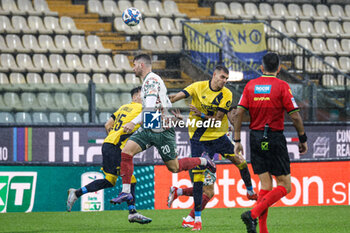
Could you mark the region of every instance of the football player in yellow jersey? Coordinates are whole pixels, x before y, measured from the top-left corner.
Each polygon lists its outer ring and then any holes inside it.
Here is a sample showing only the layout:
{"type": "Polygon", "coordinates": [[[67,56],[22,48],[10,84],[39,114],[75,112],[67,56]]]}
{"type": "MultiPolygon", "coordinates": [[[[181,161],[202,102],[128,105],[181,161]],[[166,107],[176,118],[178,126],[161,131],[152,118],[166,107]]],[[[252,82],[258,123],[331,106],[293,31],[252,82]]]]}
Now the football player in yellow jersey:
{"type": "MultiPolygon", "coordinates": [[[[247,198],[256,200],[257,197],[253,190],[250,174],[246,162],[242,156],[234,154],[234,146],[231,140],[227,137],[228,127],[228,116],[232,102],[232,93],[225,85],[227,81],[229,72],[226,67],[220,65],[216,66],[211,80],[207,81],[201,81],[193,83],[180,92],[169,97],[172,103],[190,96],[192,97],[192,102],[190,108],[190,120],[201,121],[206,121],[210,120],[221,121],[220,127],[197,127],[198,124],[189,124],[189,132],[191,147],[191,153],[193,157],[200,157],[204,152],[208,153],[210,158],[213,159],[214,154],[218,153],[228,159],[238,167],[245,184],[248,191],[247,198]]],[[[193,230],[200,230],[196,223],[197,221],[201,221],[201,211],[214,195],[214,183],[216,179],[215,175],[202,169],[193,169],[193,188],[183,189],[175,187],[171,187],[167,205],[170,207],[172,203],[178,196],[183,195],[193,196],[195,205],[189,216],[183,220],[182,227],[193,227],[193,230]]]]}
{"type": "MultiPolygon", "coordinates": [[[[73,205],[76,200],[85,193],[92,192],[107,188],[114,187],[120,173],[121,151],[130,135],[140,127],[140,125],[136,125],[133,131],[128,133],[124,132],[123,126],[139,115],[142,110],[141,97],[140,98],[141,87],[137,87],[131,90],[132,102],[121,106],[109,119],[105,124],[105,128],[108,134],[104,141],[102,148],[103,163],[102,170],[105,175],[104,179],[96,180],[85,186],[77,190],[72,188],[68,190],[67,209],[70,212],[73,205]]],[[[129,214],[128,218],[129,222],[136,222],[142,224],[150,223],[153,220],[138,213],[135,208],[135,198],[133,198],[129,203],[128,201],[129,214]]],[[[132,176],[131,194],[135,197],[135,192],[136,180],[135,176],[132,176]]]]}

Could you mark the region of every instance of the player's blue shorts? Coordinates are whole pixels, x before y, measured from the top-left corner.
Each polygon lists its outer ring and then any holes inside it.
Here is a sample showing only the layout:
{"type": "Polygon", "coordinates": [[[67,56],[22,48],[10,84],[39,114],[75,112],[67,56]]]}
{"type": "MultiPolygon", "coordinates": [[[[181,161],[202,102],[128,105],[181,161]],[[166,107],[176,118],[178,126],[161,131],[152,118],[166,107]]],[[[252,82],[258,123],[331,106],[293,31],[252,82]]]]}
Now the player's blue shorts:
{"type": "MultiPolygon", "coordinates": [[[[203,152],[207,152],[210,158],[213,159],[214,155],[214,154],[218,153],[225,157],[230,156],[234,156],[234,146],[230,139],[225,135],[215,140],[210,141],[206,141],[190,140],[191,146],[191,153],[192,157],[199,157],[201,156],[203,152]]],[[[204,177],[205,175],[204,185],[211,185],[215,183],[216,179],[216,174],[212,173],[207,169],[205,172],[204,177]]],[[[190,175],[192,181],[193,183],[193,174],[191,170],[190,175]]]]}
{"type": "Polygon", "coordinates": [[[234,155],[234,146],[232,142],[226,135],[223,136],[215,140],[207,141],[190,140],[191,146],[191,153],[192,157],[199,157],[201,156],[203,152],[207,152],[210,158],[213,159],[215,153],[221,154],[221,155],[225,157],[232,156],[234,155]]]}

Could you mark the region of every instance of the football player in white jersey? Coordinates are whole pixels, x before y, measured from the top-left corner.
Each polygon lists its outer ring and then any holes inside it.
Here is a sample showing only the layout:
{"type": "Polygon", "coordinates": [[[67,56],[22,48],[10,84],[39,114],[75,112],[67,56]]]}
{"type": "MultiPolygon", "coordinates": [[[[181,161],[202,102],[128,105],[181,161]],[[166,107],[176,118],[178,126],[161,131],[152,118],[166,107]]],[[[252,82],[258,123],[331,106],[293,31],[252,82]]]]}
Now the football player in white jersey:
{"type": "Polygon", "coordinates": [[[121,164],[120,175],[122,179],[123,186],[122,191],[117,197],[111,200],[111,203],[118,204],[128,201],[134,197],[130,194],[131,178],[134,169],[133,162],[133,156],[138,153],[152,146],[156,147],[158,151],[169,171],[176,173],[182,171],[186,171],[197,166],[202,166],[215,173],[216,167],[212,160],[206,154],[202,157],[177,159],[175,136],[175,131],[173,127],[167,128],[162,126],[160,118],[165,117],[170,106],[171,108],[171,103],[167,95],[167,89],[161,77],[152,72],[151,58],[146,54],[140,54],[134,58],[134,73],[143,80],[141,96],[143,103],[143,110],[137,117],[130,122],[124,125],[124,132],[131,132],[135,126],[143,121],[149,121],[148,127],[144,124],[130,137],[123,149],[121,155],[121,164]],[[143,116],[151,114],[152,117],[143,119],[143,116]],[[153,121],[158,118],[158,122],[153,121]]]}

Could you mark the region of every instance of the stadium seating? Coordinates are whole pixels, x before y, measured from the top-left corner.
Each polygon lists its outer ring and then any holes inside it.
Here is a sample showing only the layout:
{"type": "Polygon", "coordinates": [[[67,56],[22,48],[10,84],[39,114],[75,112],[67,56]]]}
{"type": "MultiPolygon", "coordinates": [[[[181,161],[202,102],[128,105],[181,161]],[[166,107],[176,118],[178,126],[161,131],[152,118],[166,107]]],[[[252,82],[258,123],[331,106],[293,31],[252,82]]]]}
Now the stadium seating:
{"type": "Polygon", "coordinates": [[[132,7],[132,3],[130,1],[126,0],[122,0],[118,1],[118,6],[121,11],[123,11],[128,8],[132,7]]]}
{"type": "Polygon", "coordinates": [[[28,27],[26,19],[22,16],[19,16],[15,15],[17,16],[12,16],[11,20],[13,28],[16,30],[20,31],[22,33],[35,33],[35,30],[28,27]]]}
{"type": "MultiPolygon", "coordinates": [[[[37,98],[40,105],[44,107],[50,111],[63,111],[64,109],[57,105],[56,104],[55,100],[53,98],[50,93],[44,92],[40,92],[42,93],[39,93],[37,98]]],[[[50,117],[49,117],[50,119],[52,118],[50,117]]],[[[51,120],[50,121],[51,123],[51,120]]]]}
{"type": "Polygon", "coordinates": [[[149,8],[151,13],[156,14],[157,14],[158,17],[170,17],[172,16],[172,12],[166,11],[164,10],[161,2],[156,0],[150,0],[148,4],[149,4],[149,8]]]}
{"type": "Polygon", "coordinates": [[[27,112],[18,112],[16,113],[15,114],[15,120],[17,124],[30,124],[32,123],[32,119],[31,115],[27,112]]]}
{"type": "Polygon", "coordinates": [[[98,63],[99,66],[104,69],[108,70],[110,72],[122,72],[123,70],[121,66],[115,66],[111,57],[112,56],[101,54],[99,54],[97,59],[98,63]]]}
{"type": "Polygon", "coordinates": [[[86,67],[83,66],[80,59],[77,55],[73,54],[67,54],[66,57],[66,63],[68,67],[73,69],[77,72],[85,72],[89,73],[91,70],[90,68],[86,67]]]}
{"type": "Polygon", "coordinates": [[[107,112],[100,112],[99,117],[99,121],[102,123],[104,123],[108,121],[111,115],[111,113],[107,112]]]}
{"type": "MultiPolygon", "coordinates": [[[[117,109],[118,108],[122,105],[121,99],[120,98],[118,94],[112,93],[105,93],[104,95],[104,99],[106,104],[112,106],[117,109]]],[[[127,103],[126,101],[123,103],[127,103]]]]}
{"type": "Polygon", "coordinates": [[[156,53],[162,52],[162,51],[158,46],[155,40],[152,36],[142,36],[141,39],[141,48],[147,50],[149,50],[156,53]]]}
{"type": "Polygon", "coordinates": [[[0,123],[3,124],[15,123],[15,121],[13,115],[9,112],[5,112],[1,111],[0,114],[0,123]]]}
{"type": "Polygon", "coordinates": [[[61,85],[56,74],[57,73],[44,73],[43,77],[43,81],[46,86],[47,89],[53,91],[65,91],[64,87],[61,85]]]}
{"type": "Polygon", "coordinates": [[[7,53],[12,52],[12,49],[8,48],[5,41],[3,36],[1,34],[0,36],[0,49],[3,53],[7,53]]]}
{"type": "Polygon", "coordinates": [[[25,34],[24,36],[23,34],[22,41],[25,48],[30,50],[32,54],[33,53],[46,53],[47,51],[47,49],[43,48],[40,47],[37,38],[33,35],[25,34]]]}
{"type": "Polygon", "coordinates": [[[28,85],[35,91],[43,91],[47,90],[46,86],[42,81],[41,76],[37,73],[27,73],[26,78],[28,85]]]}
{"type": "Polygon", "coordinates": [[[55,124],[59,124],[66,123],[64,116],[63,117],[62,113],[58,112],[50,112],[49,117],[49,122],[55,124]]]}
{"type": "Polygon", "coordinates": [[[62,29],[68,31],[69,33],[76,34],[82,34],[86,33],[83,31],[85,30],[77,29],[75,24],[72,18],[71,17],[63,16],[60,18],[60,22],[62,29]]]}
{"type": "Polygon", "coordinates": [[[18,54],[16,57],[16,59],[18,66],[25,69],[26,71],[31,72],[41,72],[42,69],[39,67],[35,67],[33,64],[31,57],[27,54],[18,54]]]}
{"type": "Polygon", "coordinates": [[[98,111],[107,111],[111,109],[111,106],[106,105],[106,104],[101,94],[100,93],[96,93],[95,97],[96,101],[96,107],[98,111]]]}
{"type": "Polygon", "coordinates": [[[133,6],[141,11],[142,15],[146,17],[157,17],[157,12],[151,11],[146,1],[139,0],[135,0],[133,3],[133,6]]]}
{"type": "Polygon", "coordinates": [[[51,34],[54,32],[50,29],[46,28],[42,20],[39,16],[29,16],[27,20],[28,21],[28,25],[31,29],[36,31],[37,32],[41,34],[51,34]]]}
{"type": "MultiPolygon", "coordinates": [[[[19,111],[23,111],[24,109],[20,100],[17,94],[13,92],[6,92],[3,97],[4,98],[4,102],[6,106],[12,106],[14,110],[19,111]]],[[[29,108],[25,109],[28,110],[29,110],[29,108]]]]}
{"type": "Polygon", "coordinates": [[[164,6],[164,10],[167,15],[170,15],[170,13],[173,17],[180,18],[186,17],[186,14],[180,12],[176,3],[177,2],[175,2],[171,0],[167,0],[163,1],[164,6]]]}
{"type": "Polygon", "coordinates": [[[34,8],[37,12],[41,12],[42,15],[51,16],[58,16],[58,13],[56,12],[51,11],[48,6],[46,1],[44,0],[33,0],[33,4],[34,8]]]}
{"type": "Polygon", "coordinates": [[[2,3],[2,7],[4,11],[9,12],[14,15],[23,15],[26,13],[18,9],[16,4],[14,0],[3,0],[2,3]]]}
{"type": "Polygon", "coordinates": [[[11,92],[6,92],[3,97],[5,105],[9,106],[13,106],[13,109],[16,111],[20,111],[29,110],[29,107],[23,107],[19,97],[17,93],[11,92]]]}
{"type": "Polygon", "coordinates": [[[66,122],[72,124],[76,123],[79,124],[83,123],[83,121],[81,117],[78,113],[74,112],[68,112],[66,115],[66,122]]]}
{"type": "Polygon", "coordinates": [[[10,35],[6,35],[6,41],[8,48],[10,48],[12,51],[19,52],[29,53],[30,51],[31,50],[23,47],[21,39],[17,35],[13,34],[8,34],[10,35]]]}
{"type": "Polygon", "coordinates": [[[110,17],[113,15],[109,12],[105,12],[105,11],[104,7],[103,7],[101,2],[96,0],[89,0],[87,4],[88,11],[91,13],[95,13],[100,15],[102,17],[110,17]]]}
{"type": "Polygon", "coordinates": [[[32,119],[34,124],[50,123],[49,122],[49,120],[46,114],[47,113],[41,112],[34,112],[32,115],[32,119]]]}
{"type": "Polygon", "coordinates": [[[111,51],[111,49],[108,49],[104,48],[99,37],[94,35],[90,35],[88,36],[87,37],[87,43],[90,49],[92,49],[99,53],[110,53],[111,51]]]}
{"type": "Polygon", "coordinates": [[[93,82],[97,85],[96,86],[97,91],[101,90],[105,91],[109,91],[111,92],[116,90],[116,87],[114,85],[110,85],[107,78],[104,74],[96,73],[95,73],[92,78],[93,82]]]}
{"type": "Polygon", "coordinates": [[[82,58],[82,62],[83,66],[89,69],[93,72],[105,72],[108,70],[105,68],[101,68],[98,64],[96,59],[93,55],[89,54],[83,54],[81,60],[82,58]]]}
{"type": "Polygon", "coordinates": [[[115,67],[120,67],[122,68],[124,72],[132,72],[133,70],[130,64],[128,59],[125,55],[121,54],[117,54],[113,57],[114,63],[117,66],[115,67]]]}
{"type": "Polygon", "coordinates": [[[116,17],[120,17],[122,14],[122,12],[118,7],[114,1],[108,0],[104,0],[103,3],[104,10],[106,14],[116,17]]]}
{"type": "Polygon", "coordinates": [[[40,105],[37,99],[35,94],[30,92],[22,92],[21,95],[21,101],[23,105],[23,106],[27,106],[30,110],[35,111],[43,111],[47,109],[45,107],[40,105]]]}
{"type": "Polygon", "coordinates": [[[77,48],[74,48],[72,47],[70,42],[67,36],[63,35],[56,35],[55,38],[55,44],[57,47],[57,48],[62,50],[66,53],[78,53],[81,51],[77,48]]]}
{"type": "Polygon", "coordinates": [[[80,93],[72,93],[71,95],[72,103],[76,109],[79,109],[79,111],[87,111],[88,109],[88,103],[87,98],[84,94],[80,93]]]}
{"type": "Polygon", "coordinates": [[[86,43],[85,38],[84,36],[74,35],[72,35],[71,39],[71,43],[73,47],[79,49],[81,53],[94,53],[95,50],[91,48],[88,47],[86,43]]]}
{"type": "Polygon", "coordinates": [[[176,35],[180,34],[180,31],[177,29],[173,20],[169,18],[162,18],[161,17],[160,22],[159,22],[163,32],[165,32],[165,34],[171,34],[176,35]]]}
{"type": "MultiPolygon", "coordinates": [[[[0,113],[2,113],[4,111],[10,111],[14,108],[11,106],[7,106],[4,101],[2,95],[0,95],[0,113]]],[[[8,114],[2,114],[2,118],[3,117],[9,118],[9,116],[5,116],[8,114]]],[[[10,119],[5,120],[7,121],[10,119]]],[[[1,118],[0,120],[1,122],[1,118]]]]}
{"type": "MultiPolygon", "coordinates": [[[[188,16],[180,11],[178,1],[166,0],[162,1],[124,0],[119,1],[105,0],[90,0],[85,2],[86,11],[93,14],[77,15],[63,12],[50,1],[40,0],[3,0],[0,5],[0,92],[0,108],[7,112],[34,111],[30,116],[33,123],[61,122],[80,123],[88,122],[86,117],[87,105],[86,91],[90,80],[94,81],[97,87],[96,100],[97,113],[108,113],[107,118],[115,108],[130,100],[130,89],[141,84],[141,80],[134,75],[130,62],[135,51],[141,49],[163,58],[169,58],[173,53],[180,54],[182,47],[182,22],[188,16]],[[140,9],[144,17],[140,24],[134,27],[127,27],[120,18],[123,10],[132,6],[140,9]],[[113,23],[112,32],[102,32],[98,26],[90,32],[84,26],[91,24],[93,17],[97,17],[97,21],[113,23]],[[139,43],[131,54],[123,45],[131,40],[135,40],[139,43]],[[72,115],[67,113],[79,112],[72,115]],[[106,96],[112,100],[107,100],[106,96]]],[[[269,49],[287,57],[293,64],[289,66],[299,72],[305,68],[309,72],[316,75],[320,72],[320,83],[324,83],[329,87],[334,84],[340,86],[346,81],[339,75],[330,73],[332,69],[298,47],[294,40],[314,54],[318,55],[328,63],[346,73],[350,72],[350,60],[347,56],[350,50],[350,5],[300,2],[265,1],[261,2],[253,1],[233,2],[215,1],[213,10],[215,15],[230,19],[265,19],[276,29],[291,38],[287,38],[272,30],[267,31],[267,45],[269,49]]],[[[97,122],[104,123],[106,119],[97,114],[97,122]]]]}
{"type": "MultiPolygon", "coordinates": [[[[137,77],[136,76],[134,73],[127,73],[125,76],[125,80],[127,84],[141,84],[141,82],[139,78],[137,77]]],[[[123,92],[122,94],[124,94],[123,92]]],[[[127,99],[129,99],[128,97],[127,99]]],[[[126,102],[128,102],[127,100],[126,102]]]]}
{"type": "Polygon", "coordinates": [[[155,18],[147,18],[143,20],[145,21],[144,22],[146,27],[148,31],[150,31],[155,34],[167,34],[168,31],[160,28],[160,26],[157,19],[155,18]]]}

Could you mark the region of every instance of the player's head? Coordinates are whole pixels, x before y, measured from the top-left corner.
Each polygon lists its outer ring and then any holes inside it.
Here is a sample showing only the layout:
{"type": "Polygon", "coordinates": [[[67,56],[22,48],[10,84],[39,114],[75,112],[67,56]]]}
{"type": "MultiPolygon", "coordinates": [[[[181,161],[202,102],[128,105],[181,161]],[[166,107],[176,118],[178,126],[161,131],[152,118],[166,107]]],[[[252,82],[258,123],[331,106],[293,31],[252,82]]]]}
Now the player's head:
{"type": "Polygon", "coordinates": [[[152,64],[150,56],[146,54],[141,54],[134,57],[133,64],[134,64],[133,71],[134,71],[136,76],[143,78],[145,75],[151,71],[152,64]]]}
{"type": "Polygon", "coordinates": [[[262,59],[262,64],[261,68],[263,73],[268,73],[272,74],[276,73],[277,74],[279,72],[280,68],[280,60],[278,54],[274,53],[271,52],[264,55],[262,59]]]}
{"type": "Polygon", "coordinates": [[[137,87],[132,89],[130,92],[132,99],[133,102],[141,103],[142,102],[141,99],[141,86],[139,86],[137,87]]]}
{"type": "Polygon", "coordinates": [[[218,90],[222,89],[225,85],[228,79],[229,71],[225,66],[221,65],[217,65],[214,70],[212,79],[210,85],[211,83],[211,88],[215,89],[213,90],[218,90]]]}

